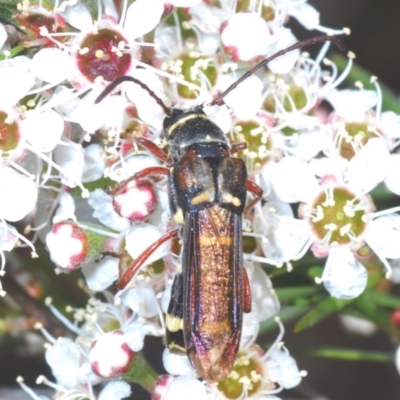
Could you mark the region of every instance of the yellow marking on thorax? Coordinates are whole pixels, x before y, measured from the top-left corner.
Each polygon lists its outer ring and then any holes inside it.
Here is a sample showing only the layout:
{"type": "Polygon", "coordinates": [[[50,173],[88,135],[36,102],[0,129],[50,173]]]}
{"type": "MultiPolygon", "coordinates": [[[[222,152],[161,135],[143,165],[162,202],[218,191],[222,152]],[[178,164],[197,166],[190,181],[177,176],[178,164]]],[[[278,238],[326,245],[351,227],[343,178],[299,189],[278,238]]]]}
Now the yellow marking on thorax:
{"type": "Polygon", "coordinates": [[[230,203],[237,207],[238,207],[242,204],[241,203],[240,199],[234,196],[233,197],[230,193],[226,193],[226,192],[222,194],[221,198],[222,202],[226,203],[230,203]]]}
{"type": "Polygon", "coordinates": [[[209,190],[205,190],[196,196],[191,199],[191,204],[193,205],[197,205],[202,203],[205,202],[213,201],[212,194],[209,190]]]}
{"type": "Polygon", "coordinates": [[[204,236],[200,236],[199,238],[199,242],[200,246],[208,246],[217,244],[222,245],[230,246],[232,243],[232,237],[210,236],[212,237],[204,236]]]}
{"type": "Polygon", "coordinates": [[[189,120],[197,118],[201,118],[209,120],[209,119],[206,115],[198,114],[191,114],[187,116],[180,119],[169,127],[167,130],[167,132],[168,136],[172,134],[174,130],[182,124],[188,121],[189,120]]]}

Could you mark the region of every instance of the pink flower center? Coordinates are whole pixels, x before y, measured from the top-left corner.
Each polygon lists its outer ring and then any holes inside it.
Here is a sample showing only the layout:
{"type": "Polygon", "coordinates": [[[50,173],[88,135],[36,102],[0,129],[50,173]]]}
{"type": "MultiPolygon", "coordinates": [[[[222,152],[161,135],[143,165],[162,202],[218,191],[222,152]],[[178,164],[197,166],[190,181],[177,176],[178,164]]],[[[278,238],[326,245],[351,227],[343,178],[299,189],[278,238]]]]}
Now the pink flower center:
{"type": "Polygon", "coordinates": [[[123,45],[126,41],[122,35],[116,31],[109,29],[101,29],[97,33],[87,35],[81,44],[80,50],[76,57],[77,61],[78,67],[82,74],[91,82],[100,76],[107,81],[113,81],[118,77],[126,75],[131,63],[131,55],[126,53],[122,53],[123,45]]]}

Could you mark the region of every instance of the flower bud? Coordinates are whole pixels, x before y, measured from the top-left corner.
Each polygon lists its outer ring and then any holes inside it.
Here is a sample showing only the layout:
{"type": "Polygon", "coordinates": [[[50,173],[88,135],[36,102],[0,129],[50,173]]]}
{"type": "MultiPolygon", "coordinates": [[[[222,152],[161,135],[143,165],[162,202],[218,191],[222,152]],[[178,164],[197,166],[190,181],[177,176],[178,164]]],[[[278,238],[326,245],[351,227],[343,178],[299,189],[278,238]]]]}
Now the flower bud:
{"type": "Polygon", "coordinates": [[[103,334],[98,340],[94,342],[89,354],[89,358],[92,370],[98,375],[105,378],[110,378],[121,375],[127,372],[134,359],[135,354],[128,345],[123,333],[120,331],[114,331],[103,334]]]}

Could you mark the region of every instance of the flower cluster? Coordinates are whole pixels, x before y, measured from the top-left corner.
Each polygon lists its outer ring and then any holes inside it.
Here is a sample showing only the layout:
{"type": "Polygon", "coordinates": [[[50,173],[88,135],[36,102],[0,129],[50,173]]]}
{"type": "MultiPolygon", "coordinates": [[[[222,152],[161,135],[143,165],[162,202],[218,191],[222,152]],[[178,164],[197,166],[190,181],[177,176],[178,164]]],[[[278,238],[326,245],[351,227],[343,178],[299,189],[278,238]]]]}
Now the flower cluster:
{"type": "MultiPolygon", "coordinates": [[[[275,399],[280,390],[296,386],[304,375],[281,342],[283,329],[267,353],[254,343],[261,322],[278,314],[280,305],[260,262],[291,269],[292,261],[300,259],[310,248],[316,257],[327,257],[324,273],[318,279],[333,297],[349,300],[361,294],[368,283],[362,250],[377,255],[388,275],[400,258],[399,236],[400,208],[376,210],[370,192],[383,181],[389,191],[400,195],[399,155],[394,153],[400,137],[400,116],[381,110],[382,94],[374,78],[375,90],[366,90],[360,85],[350,90],[338,89],[352,67],[352,53],[342,73],[326,56],[330,43],[326,42],[315,59],[297,49],[277,58],[239,84],[224,99],[224,105],[208,106],[213,99],[257,63],[298,41],[287,24],[292,17],[307,29],[330,35],[349,34],[348,28],[334,30],[320,25],[318,11],[305,1],[282,0],[256,1],[234,0],[144,0],[113,2],[56,1],[53,8],[23,0],[14,21],[25,32],[23,47],[27,55],[17,55],[21,48],[13,46],[0,24],[0,157],[0,243],[1,271],[4,275],[5,254],[20,246],[29,246],[34,258],[36,240],[44,241],[57,272],[82,271],[89,291],[105,295],[104,303],[92,296],[85,310],[74,310],[74,323],[69,322],[50,304],[51,309],[77,337],[55,339],[41,328],[49,344],[45,354],[57,383],[41,379],[56,390],[58,398],[120,399],[130,395],[128,380],[136,380],[152,390],[154,399],[188,398],[275,399]],[[173,277],[180,268],[180,240],[167,241],[151,253],[125,289],[114,292],[112,286],[147,248],[177,226],[170,213],[166,177],[141,178],[136,174],[146,168],[165,166],[167,158],[162,126],[165,114],[155,96],[167,106],[187,109],[203,103],[205,112],[227,135],[231,142],[247,142],[247,148],[236,154],[246,162],[249,179],[263,188],[263,198],[243,221],[243,235],[257,239],[254,248],[244,250],[244,262],[253,295],[251,313],[245,314],[240,350],[232,372],[217,384],[201,381],[186,357],[165,350],[163,361],[170,376],[161,376],[156,383],[136,375],[144,362],[140,355],[145,335],[163,336],[173,277]],[[131,82],[125,82],[99,103],[94,102],[108,84],[127,74],[147,86],[149,91],[131,82]],[[96,398],[92,386],[107,383],[96,398]],[[149,152],[148,141],[158,148],[149,152]],[[23,234],[16,228],[24,224],[23,234]]],[[[35,394],[21,382],[34,399],[35,394]]]]}

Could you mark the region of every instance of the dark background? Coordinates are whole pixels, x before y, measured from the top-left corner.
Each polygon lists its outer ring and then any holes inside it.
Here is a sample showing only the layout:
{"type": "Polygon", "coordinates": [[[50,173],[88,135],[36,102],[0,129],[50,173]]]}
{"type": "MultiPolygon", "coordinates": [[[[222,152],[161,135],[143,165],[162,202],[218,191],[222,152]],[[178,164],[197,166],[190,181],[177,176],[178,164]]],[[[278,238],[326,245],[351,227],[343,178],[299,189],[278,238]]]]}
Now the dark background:
{"type": "MultiPolygon", "coordinates": [[[[344,39],[348,48],[356,54],[356,62],[376,76],[396,93],[400,93],[400,46],[397,41],[400,36],[400,0],[310,0],[309,3],[316,7],[321,14],[321,25],[334,28],[349,27],[353,33],[344,39]]],[[[308,375],[299,387],[289,392],[285,392],[280,396],[286,399],[331,400],[400,400],[400,376],[393,364],[365,362],[348,362],[295,355],[300,369],[308,370],[308,375]]],[[[305,346],[324,346],[394,352],[396,346],[389,337],[382,333],[378,333],[370,337],[351,336],[343,330],[336,317],[331,317],[313,329],[297,334],[293,334],[291,325],[286,327],[285,342],[293,354],[296,347],[305,346]]],[[[23,374],[29,384],[34,385],[34,381],[38,374],[43,373],[50,378],[50,374],[43,361],[24,359],[9,355],[0,357],[0,385],[13,385],[18,374],[23,374]]],[[[293,25],[298,38],[303,39],[319,33],[305,31],[294,22],[293,25]]],[[[162,347],[162,343],[151,340],[150,347],[162,347]]],[[[132,396],[136,399],[144,398],[140,396],[132,396]]]]}

